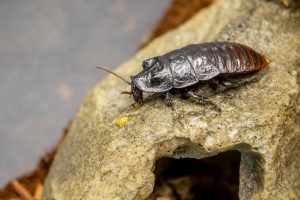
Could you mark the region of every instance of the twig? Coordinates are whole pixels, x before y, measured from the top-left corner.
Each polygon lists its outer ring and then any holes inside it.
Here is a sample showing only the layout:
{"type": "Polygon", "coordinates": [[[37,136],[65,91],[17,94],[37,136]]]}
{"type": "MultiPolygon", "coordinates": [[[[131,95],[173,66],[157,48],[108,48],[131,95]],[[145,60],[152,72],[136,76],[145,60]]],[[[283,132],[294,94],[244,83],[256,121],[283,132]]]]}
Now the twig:
{"type": "Polygon", "coordinates": [[[11,181],[12,188],[13,187],[16,192],[22,199],[27,200],[34,200],[34,199],[30,193],[17,181],[19,180],[13,179],[11,181]]]}

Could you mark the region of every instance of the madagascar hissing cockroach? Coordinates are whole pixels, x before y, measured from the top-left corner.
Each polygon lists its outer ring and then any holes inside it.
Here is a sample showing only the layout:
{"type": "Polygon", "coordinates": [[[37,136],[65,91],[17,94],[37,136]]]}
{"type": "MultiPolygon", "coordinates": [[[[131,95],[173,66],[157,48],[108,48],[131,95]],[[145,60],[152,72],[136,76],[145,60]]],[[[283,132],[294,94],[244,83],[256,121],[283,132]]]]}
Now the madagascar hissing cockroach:
{"type": "Polygon", "coordinates": [[[194,44],[169,52],[161,56],[157,56],[146,60],[142,63],[143,70],[139,73],[137,75],[131,76],[131,82],[126,80],[118,75],[103,67],[97,67],[115,75],[120,78],[131,86],[131,92],[124,92],[132,95],[135,102],[142,103],[143,101],[143,97],[142,92],[157,93],[164,93],[167,105],[172,105],[170,90],[175,89],[180,89],[188,96],[200,103],[210,103],[217,106],[206,97],[197,95],[191,86],[195,85],[199,83],[212,82],[219,84],[227,88],[233,88],[254,80],[242,80],[238,82],[233,82],[228,78],[233,75],[244,74],[262,69],[268,65],[269,61],[265,56],[242,44],[230,42],[209,42],[211,43],[194,44]]]}

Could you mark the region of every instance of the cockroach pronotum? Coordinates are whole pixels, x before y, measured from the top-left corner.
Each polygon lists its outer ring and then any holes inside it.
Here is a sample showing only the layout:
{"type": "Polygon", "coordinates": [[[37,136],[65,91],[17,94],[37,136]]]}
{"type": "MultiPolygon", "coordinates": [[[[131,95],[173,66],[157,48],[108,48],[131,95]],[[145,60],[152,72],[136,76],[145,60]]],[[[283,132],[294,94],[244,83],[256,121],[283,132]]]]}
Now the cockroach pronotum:
{"type": "Polygon", "coordinates": [[[208,82],[222,85],[226,88],[234,88],[246,83],[252,82],[254,80],[242,80],[238,82],[234,82],[229,79],[231,75],[244,74],[256,71],[265,67],[270,63],[266,57],[247,46],[242,44],[230,42],[209,42],[211,43],[194,44],[169,52],[161,56],[157,56],[146,60],[142,63],[143,70],[139,73],[137,75],[131,76],[131,82],[126,80],[108,69],[103,67],[98,67],[98,68],[109,72],[120,78],[131,86],[131,92],[124,92],[132,95],[135,102],[142,103],[143,101],[143,97],[142,92],[157,93],[164,93],[167,105],[172,105],[172,101],[170,91],[173,89],[179,89],[196,101],[203,104],[210,103],[218,108],[215,104],[206,97],[198,95],[195,92],[194,87],[189,87],[200,83],[204,83],[208,82]]]}

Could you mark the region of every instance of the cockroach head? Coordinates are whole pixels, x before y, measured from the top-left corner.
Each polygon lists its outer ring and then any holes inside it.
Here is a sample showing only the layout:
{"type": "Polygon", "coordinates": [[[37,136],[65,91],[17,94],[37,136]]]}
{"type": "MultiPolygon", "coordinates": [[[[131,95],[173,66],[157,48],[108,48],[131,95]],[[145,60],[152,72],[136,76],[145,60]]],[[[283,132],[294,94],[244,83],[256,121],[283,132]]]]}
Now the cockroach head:
{"type": "Polygon", "coordinates": [[[136,75],[131,77],[132,83],[134,85],[140,90],[146,92],[151,92],[155,93],[164,92],[170,90],[172,87],[172,75],[169,67],[165,66],[166,65],[159,57],[155,57],[147,60],[143,62],[143,71],[142,71],[136,75]]]}

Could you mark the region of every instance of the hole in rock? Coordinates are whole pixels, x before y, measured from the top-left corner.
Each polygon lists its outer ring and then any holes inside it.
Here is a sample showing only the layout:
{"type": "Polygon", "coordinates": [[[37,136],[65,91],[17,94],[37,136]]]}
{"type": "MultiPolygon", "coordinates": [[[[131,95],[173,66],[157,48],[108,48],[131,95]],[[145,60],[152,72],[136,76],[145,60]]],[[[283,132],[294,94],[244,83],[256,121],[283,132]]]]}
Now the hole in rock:
{"type": "Polygon", "coordinates": [[[155,173],[155,184],[154,191],[148,199],[155,200],[161,199],[176,200],[232,200],[238,200],[239,180],[239,169],[241,158],[241,153],[236,150],[231,150],[214,156],[201,159],[185,158],[176,159],[167,157],[163,157],[157,160],[154,173],[155,173]]]}

